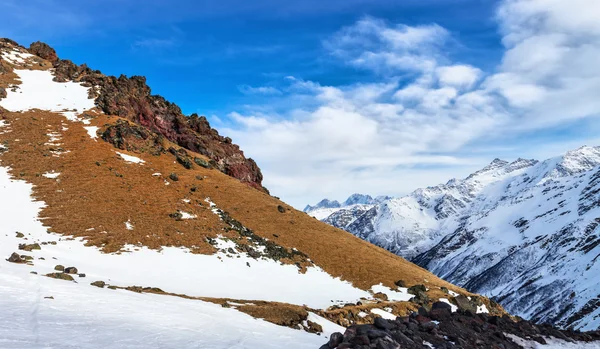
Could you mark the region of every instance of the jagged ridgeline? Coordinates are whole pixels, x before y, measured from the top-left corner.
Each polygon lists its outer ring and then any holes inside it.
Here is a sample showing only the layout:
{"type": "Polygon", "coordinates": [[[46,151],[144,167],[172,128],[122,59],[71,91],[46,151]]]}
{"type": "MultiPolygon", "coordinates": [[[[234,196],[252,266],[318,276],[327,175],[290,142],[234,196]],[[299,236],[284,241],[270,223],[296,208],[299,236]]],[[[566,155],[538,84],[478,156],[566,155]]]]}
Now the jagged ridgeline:
{"type": "MultiPolygon", "coordinates": [[[[394,319],[418,311],[430,311],[434,303],[444,303],[448,312],[497,319],[508,316],[500,305],[449,283],[398,256],[319,221],[269,195],[262,185],[262,176],[257,165],[227,138],[220,136],[203,117],[183,115],[178,107],[151,93],[143,77],[110,77],[82,65],[59,59],[52,47],[36,42],[27,49],[10,40],[0,40],[0,223],[0,309],[16,326],[0,326],[0,339],[29,348],[41,343],[61,348],[65,325],[76,348],[84,345],[79,339],[117,343],[143,343],[159,347],[229,347],[242,343],[249,348],[317,348],[335,332],[345,332],[348,326],[373,323],[378,318],[394,319]]],[[[368,337],[371,348],[389,340],[368,337]]],[[[433,330],[438,324],[429,319],[424,326],[433,330]]],[[[413,337],[416,344],[425,345],[421,337],[413,337]]],[[[459,338],[473,344],[467,333],[459,338]]]]}

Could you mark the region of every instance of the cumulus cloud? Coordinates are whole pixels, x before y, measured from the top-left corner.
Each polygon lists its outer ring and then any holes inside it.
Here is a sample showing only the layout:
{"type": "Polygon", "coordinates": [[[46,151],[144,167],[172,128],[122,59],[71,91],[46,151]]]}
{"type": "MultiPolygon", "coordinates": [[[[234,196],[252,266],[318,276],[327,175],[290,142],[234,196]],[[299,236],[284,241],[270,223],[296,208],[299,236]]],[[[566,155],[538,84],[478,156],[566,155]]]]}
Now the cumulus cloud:
{"type": "Polygon", "coordinates": [[[250,106],[231,114],[234,125],[224,131],[240,143],[247,153],[258,161],[265,173],[266,184],[273,192],[299,207],[325,196],[340,198],[355,191],[376,194],[400,194],[419,187],[447,180],[452,175],[465,175],[489,160],[471,145],[494,141],[501,144],[504,136],[514,142],[515,134],[544,130],[549,127],[600,116],[600,66],[596,63],[600,54],[600,21],[600,4],[595,0],[504,0],[498,9],[497,18],[505,50],[495,70],[486,72],[463,62],[453,62],[444,54],[445,48],[453,39],[449,31],[435,24],[416,26],[389,23],[375,18],[366,18],[333,34],[324,44],[326,50],[343,64],[373,72],[373,82],[339,86],[326,86],[317,82],[288,77],[280,95],[272,103],[289,106],[285,112],[269,109],[270,104],[250,106]]]}

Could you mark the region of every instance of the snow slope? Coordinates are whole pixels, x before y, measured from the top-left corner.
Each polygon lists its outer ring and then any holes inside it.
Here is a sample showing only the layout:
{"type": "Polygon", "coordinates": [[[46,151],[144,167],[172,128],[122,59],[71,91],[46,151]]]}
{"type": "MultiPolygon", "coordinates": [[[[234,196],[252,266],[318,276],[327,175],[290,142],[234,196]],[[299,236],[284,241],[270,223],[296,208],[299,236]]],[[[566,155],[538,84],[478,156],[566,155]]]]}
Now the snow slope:
{"type": "MultiPolygon", "coordinates": [[[[346,300],[367,294],[318,270],[311,270],[305,274],[299,274],[296,268],[263,261],[258,262],[245,256],[239,259],[217,255],[207,256],[190,254],[180,249],[166,249],[161,252],[142,250],[119,254],[102,254],[97,249],[84,246],[80,240],[66,240],[46,231],[37,216],[43,203],[33,201],[30,196],[32,186],[22,181],[11,180],[5,167],[0,168],[0,255],[7,257],[13,252],[34,257],[33,266],[0,261],[0,307],[5,323],[0,325],[0,348],[32,348],[43,347],[80,348],[117,347],[123,348],[172,347],[222,348],[227,347],[252,348],[313,348],[323,341],[322,337],[264,322],[233,310],[196,300],[96,288],[89,283],[100,279],[120,286],[142,285],[162,288],[166,291],[191,295],[216,296],[247,299],[266,299],[310,304],[314,306],[328,306],[335,297],[346,300]],[[54,265],[76,266],[85,277],[74,276],[76,282],[46,278],[44,274],[54,272],[54,265]],[[27,252],[18,250],[18,243],[35,243],[41,244],[41,250],[27,252]],[[18,238],[16,232],[24,233],[24,238],[18,238]],[[56,245],[41,243],[53,241],[56,245]]],[[[322,321],[325,325],[335,329],[335,325],[322,321]]]]}
{"type": "Polygon", "coordinates": [[[409,259],[451,282],[477,293],[495,297],[510,312],[526,318],[589,330],[600,328],[600,280],[596,276],[600,271],[597,261],[600,254],[600,147],[583,147],[545,161],[520,159],[510,162],[497,159],[484,168],[463,179],[453,179],[444,184],[417,190],[404,197],[386,200],[365,210],[358,210],[354,207],[338,209],[323,220],[409,259]]]}

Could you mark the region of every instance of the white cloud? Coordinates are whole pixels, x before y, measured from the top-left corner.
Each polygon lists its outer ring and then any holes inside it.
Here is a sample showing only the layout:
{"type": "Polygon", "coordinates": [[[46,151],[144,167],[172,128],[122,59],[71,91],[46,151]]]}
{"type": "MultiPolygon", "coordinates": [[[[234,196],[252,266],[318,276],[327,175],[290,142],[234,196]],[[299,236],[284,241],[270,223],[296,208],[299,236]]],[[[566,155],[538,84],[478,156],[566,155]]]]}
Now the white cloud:
{"type": "Polygon", "coordinates": [[[399,70],[430,71],[437,65],[437,50],[448,38],[449,34],[447,30],[435,24],[412,27],[400,24],[391,26],[385,21],[368,17],[361,20],[353,25],[342,29],[325,42],[325,46],[332,54],[345,60],[351,65],[376,71],[399,70]]]}
{"type": "Polygon", "coordinates": [[[441,85],[458,87],[461,88],[469,88],[476,82],[477,82],[481,74],[482,73],[480,69],[473,67],[469,65],[455,65],[453,66],[445,66],[437,68],[436,73],[437,71],[438,78],[441,85]]]}
{"type": "MultiPolygon", "coordinates": [[[[527,147],[519,148],[519,135],[600,116],[600,65],[596,63],[600,55],[600,20],[600,3],[596,0],[505,0],[500,5],[497,17],[506,49],[496,70],[486,72],[461,62],[452,62],[444,53],[445,44],[452,40],[448,31],[436,25],[410,27],[368,18],[342,29],[325,42],[326,49],[346,64],[375,72],[372,82],[341,86],[326,86],[319,83],[290,77],[277,104],[289,107],[286,112],[276,112],[267,105],[251,106],[232,115],[235,125],[224,131],[234,138],[250,156],[256,159],[265,173],[265,184],[277,195],[299,207],[325,196],[340,198],[353,192],[366,192],[372,194],[397,194],[466,174],[489,161],[488,154],[477,154],[481,145],[510,146],[515,157],[533,152],[527,147]]],[[[559,140],[547,139],[541,148],[550,149],[559,140]]],[[[582,139],[563,140],[560,144],[586,142],[582,139]]],[[[549,155],[540,149],[541,156],[549,155]]]]}
{"type": "Polygon", "coordinates": [[[282,93],[281,91],[274,87],[270,86],[263,86],[255,87],[247,85],[240,85],[242,86],[238,86],[238,90],[244,94],[251,95],[255,94],[262,95],[278,95],[282,93]]]}

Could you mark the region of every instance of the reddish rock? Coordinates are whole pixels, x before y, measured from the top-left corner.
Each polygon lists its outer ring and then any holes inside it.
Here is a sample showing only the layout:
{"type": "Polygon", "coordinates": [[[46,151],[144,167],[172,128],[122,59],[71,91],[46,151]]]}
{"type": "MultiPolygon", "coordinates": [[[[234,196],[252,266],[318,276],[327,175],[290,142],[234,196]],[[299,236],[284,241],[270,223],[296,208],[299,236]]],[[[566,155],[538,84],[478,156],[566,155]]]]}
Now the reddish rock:
{"type": "Polygon", "coordinates": [[[31,44],[28,50],[31,54],[38,56],[53,63],[54,62],[58,61],[58,57],[54,49],[48,45],[39,41],[38,41],[31,44]]]}

